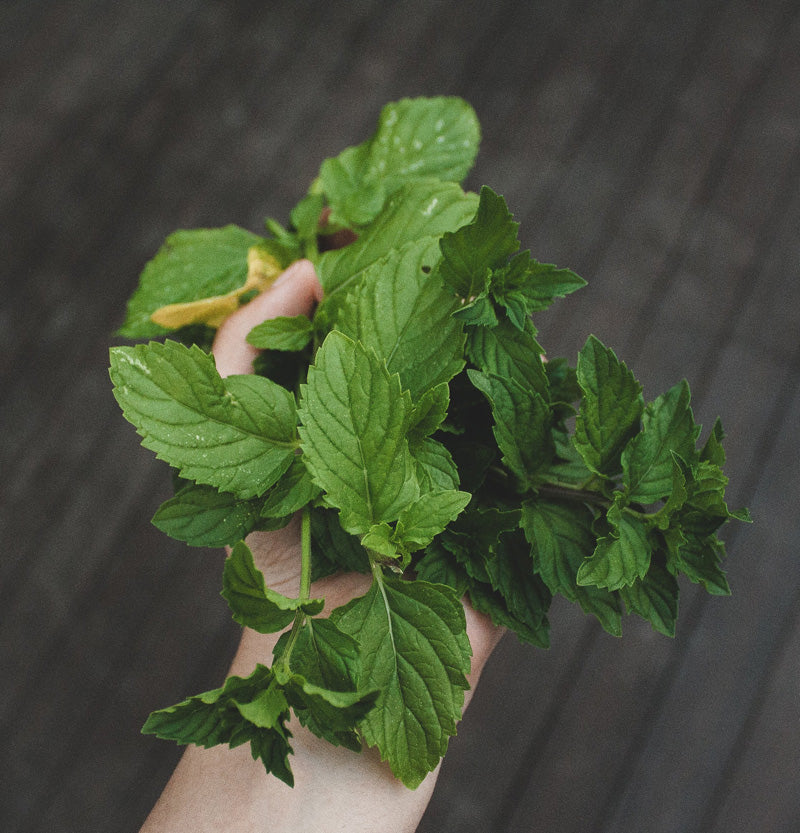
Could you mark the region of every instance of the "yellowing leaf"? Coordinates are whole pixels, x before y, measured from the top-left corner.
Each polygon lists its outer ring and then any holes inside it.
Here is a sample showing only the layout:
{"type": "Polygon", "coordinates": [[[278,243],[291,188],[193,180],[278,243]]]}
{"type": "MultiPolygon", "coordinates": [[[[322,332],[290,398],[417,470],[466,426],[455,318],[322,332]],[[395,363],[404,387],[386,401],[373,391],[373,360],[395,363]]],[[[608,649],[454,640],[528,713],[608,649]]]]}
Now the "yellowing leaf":
{"type": "Polygon", "coordinates": [[[243,286],[226,294],[184,303],[166,305],[153,312],[150,317],[155,324],[171,329],[176,329],[193,324],[205,324],[215,328],[219,327],[226,318],[238,309],[241,296],[253,290],[260,292],[268,288],[282,271],[280,265],[274,257],[258,246],[249,249],[247,278],[243,286]]]}

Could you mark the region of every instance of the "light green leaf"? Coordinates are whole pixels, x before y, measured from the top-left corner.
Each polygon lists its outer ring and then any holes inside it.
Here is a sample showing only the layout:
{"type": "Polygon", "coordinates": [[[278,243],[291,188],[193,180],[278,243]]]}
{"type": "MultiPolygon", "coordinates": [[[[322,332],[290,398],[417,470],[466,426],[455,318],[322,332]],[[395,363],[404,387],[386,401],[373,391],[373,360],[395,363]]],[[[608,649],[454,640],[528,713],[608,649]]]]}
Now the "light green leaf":
{"type": "Polygon", "coordinates": [[[403,386],[415,402],[430,388],[447,382],[463,368],[464,335],[462,326],[450,316],[457,303],[430,270],[439,258],[437,237],[425,237],[394,250],[364,271],[359,287],[352,293],[337,325],[340,330],[368,348],[373,348],[380,359],[384,359],[390,373],[398,373],[403,386]]]}
{"type": "Polygon", "coordinates": [[[471,222],[452,232],[443,234],[440,244],[442,256],[438,269],[440,277],[463,302],[471,301],[489,288],[491,270],[504,266],[507,260],[519,247],[517,236],[519,224],[514,221],[504,199],[485,185],[481,190],[478,208],[471,222]]]}
{"type": "Polygon", "coordinates": [[[317,273],[325,291],[326,299],[320,306],[320,311],[329,306],[332,300],[353,289],[361,279],[366,268],[389,254],[392,250],[423,237],[437,237],[447,231],[457,228],[470,219],[475,211],[477,200],[476,195],[463,192],[458,184],[429,180],[424,180],[401,188],[387,200],[382,212],[354,242],[344,248],[323,253],[317,264],[317,273]]]}
{"type": "Polygon", "coordinates": [[[178,491],[175,496],[162,504],[151,521],[160,530],[171,537],[193,546],[214,548],[232,545],[243,538],[255,528],[260,513],[262,500],[240,500],[230,493],[220,492],[212,487],[189,484],[178,491]]]}
{"type": "Polygon", "coordinates": [[[313,326],[310,320],[304,315],[290,317],[282,316],[266,320],[252,329],[246,339],[248,343],[260,349],[266,349],[286,351],[298,351],[303,349],[311,340],[313,333],[313,326]]]}
{"type": "Polygon", "coordinates": [[[618,601],[610,591],[596,587],[579,585],[576,580],[579,569],[584,560],[595,548],[595,537],[592,531],[593,513],[583,504],[575,502],[561,502],[536,499],[523,504],[521,526],[531,547],[534,566],[552,592],[562,594],[570,601],[579,604],[584,612],[595,615],[605,630],[615,636],[621,636],[621,615],[618,601]]]}
{"type": "Polygon", "coordinates": [[[226,561],[223,573],[223,586],[222,595],[228,603],[232,611],[234,620],[261,633],[273,633],[281,630],[291,623],[299,608],[311,616],[319,613],[324,605],[324,600],[320,599],[307,600],[291,599],[267,587],[263,575],[255,565],[251,551],[244,542],[238,542],[233,548],[231,555],[226,561]]]}
{"type": "Polygon", "coordinates": [[[114,394],[126,417],[142,436],[142,444],[179,471],[182,477],[232,493],[244,499],[262,494],[287,470],[297,446],[294,396],[277,384],[258,376],[231,376],[223,381],[218,374],[213,358],[195,346],[189,348],[169,339],[164,343],[111,348],[111,378],[115,385],[114,394]]]}
{"type": "Polygon", "coordinates": [[[458,597],[449,587],[382,577],[375,581],[367,594],[334,611],[330,617],[338,627],[355,638],[360,644],[363,666],[361,686],[381,691],[378,702],[361,723],[362,734],[369,745],[378,747],[383,758],[388,761],[394,774],[410,788],[415,788],[438,764],[461,716],[471,651],[465,630],[465,615],[458,597]]]}
{"type": "Polygon", "coordinates": [[[396,536],[410,552],[424,547],[462,512],[471,499],[471,493],[454,490],[429,492],[401,511],[397,521],[396,536]]]}
{"type": "Polygon", "coordinates": [[[414,404],[410,429],[410,436],[417,440],[428,437],[438,429],[447,416],[450,403],[449,388],[447,383],[442,383],[428,389],[414,404]]]}
{"type": "Polygon", "coordinates": [[[360,145],[346,149],[338,156],[323,163],[320,173],[320,184],[331,206],[331,221],[348,225],[363,225],[372,220],[381,210],[385,197],[404,185],[425,178],[457,182],[462,180],[473,164],[480,137],[479,125],[473,110],[462,99],[438,97],[406,99],[386,105],[381,112],[376,133],[368,140],[360,145]]]}
{"type": "Polygon", "coordinates": [[[619,361],[613,351],[606,347],[594,336],[590,336],[578,357],[577,377],[583,396],[575,430],[574,443],[589,468],[602,476],[616,475],[620,468],[620,455],[625,445],[638,429],[643,406],[641,387],[624,363],[619,361]]]}
{"type": "Polygon", "coordinates": [[[374,523],[396,520],[401,510],[419,497],[419,487],[414,471],[414,463],[406,438],[412,410],[411,398],[401,388],[399,376],[390,374],[374,354],[339,332],[331,332],[317,353],[315,365],[310,368],[307,384],[303,386],[299,413],[302,423],[300,430],[304,461],[314,480],[325,491],[326,502],[340,510],[342,525],[351,534],[364,534],[374,523]]]}
{"type": "Polygon", "coordinates": [[[152,338],[168,332],[168,328],[155,324],[150,317],[157,310],[165,306],[224,295],[243,286],[246,281],[248,270],[248,251],[262,242],[262,238],[234,225],[229,225],[222,228],[178,231],[169,236],[157,254],[146,266],[141,275],[139,285],[129,302],[125,321],[119,331],[120,335],[130,338],[152,338]]]}
{"type": "Polygon", "coordinates": [[[442,443],[430,437],[426,437],[421,440],[413,437],[410,443],[410,449],[414,460],[416,475],[420,486],[421,492],[426,493],[442,489],[447,490],[457,489],[459,485],[459,472],[449,451],[442,443]]]}
{"type": "Polygon", "coordinates": [[[623,482],[629,491],[630,500],[646,504],[653,503],[670,495],[673,487],[673,452],[687,462],[696,456],[695,447],[700,428],[695,424],[690,405],[690,395],[688,383],[684,380],[659,397],[644,409],[641,432],[632,438],[622,453],[623,482]]]}

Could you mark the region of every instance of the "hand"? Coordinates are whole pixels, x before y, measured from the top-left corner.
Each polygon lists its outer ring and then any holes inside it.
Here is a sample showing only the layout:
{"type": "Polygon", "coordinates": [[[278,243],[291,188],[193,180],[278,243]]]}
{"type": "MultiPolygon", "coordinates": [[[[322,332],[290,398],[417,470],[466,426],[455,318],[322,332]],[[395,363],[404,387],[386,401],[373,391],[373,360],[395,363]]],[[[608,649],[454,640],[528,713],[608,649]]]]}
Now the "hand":
{"type": "MultiPolygon", "coordinates": [[[[293,754],[289,760],[295,775],[295,788],[289,788],[277,779],[266,775],[261,763],[252,760],[247,747],[201,749],[190,746],[142,830],[161,833],[217,831],[306,831],[320,833],[328,831],[410,833],[416,829],[432,794],[439,769],[429,775],[417,790],[410,790],[395,780],[374,749],[365,749],[361,755],[327,744],[292,720],[291,724],[293,754]]],[[[230,317],[219,330],[212,349],[221,375],[252,373],[252,363],[258,351],[244,340],[249,331],[264,320],[278,316],[310,315],[323,294],[312,264],[304,260],[291,265],[272,287],[230,317]]],[[[279,531],[254,533],[246,540],[268,586],[292,597],[297,593],[300,580],[300,538],[298,518],[279,531]]],[[[469,683],[474,689],[485,663],[503,633],[486,617],[465,604],[467,630],[473,653],[469,683]]],[[[312,585],[311,596],[326,598],[325,613],[368,591],[371,577],[352,573],[326,577],[312,585]]],[[[278,635],[260,634],[246,628],[229,673],[247,676],[258,662],[269,664],[278,635]]]]}

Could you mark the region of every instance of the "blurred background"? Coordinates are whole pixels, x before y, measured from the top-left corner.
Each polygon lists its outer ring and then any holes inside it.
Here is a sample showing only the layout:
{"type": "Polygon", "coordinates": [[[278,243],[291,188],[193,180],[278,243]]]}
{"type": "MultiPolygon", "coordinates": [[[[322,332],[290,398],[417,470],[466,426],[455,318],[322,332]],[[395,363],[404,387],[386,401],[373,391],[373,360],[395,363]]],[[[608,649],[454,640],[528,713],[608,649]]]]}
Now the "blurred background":
{"type": "Polygon", "coordinates": [[[159,534],[148,521],[169,490],[167,470],[142,448],[111,396],[106,353],[145,263],[173,229],[236,223],[259,232],[267,215],[284,220],[326,157],[369,136],[382,104],[405,95],[456,94],[472,102],[483,125],[482,149],[468,187],[489,184],[506,198],[535,257],[577,270],[590,285],[535,321],[550,356],[574,356],[592,331],[634,368],[650,400],[685,375],[693,388],[695,417],[708,428],[719,413],[727,432],[730,504],[750,506],[757,523],[727,530],[731,598],[708,598],[686,583],[674,641],[630,618],[619,641],[565,603],[553,606],[550,652],[522,646],[507,636],[496,653],[450,752],[421,831],[724,833],[796,831],[800,814],[800,538],[797,434],[800,422],[800,3],[774,0],[631,0],[274,2],[239,0],[5,0],[0,7],[0,542],[0,829],[7,832],[137,831],[179,757],[179,747],[138,734],[148,712],[221,683],[239,634],[219,593],[223,553],[188,549],[159,534]]]}

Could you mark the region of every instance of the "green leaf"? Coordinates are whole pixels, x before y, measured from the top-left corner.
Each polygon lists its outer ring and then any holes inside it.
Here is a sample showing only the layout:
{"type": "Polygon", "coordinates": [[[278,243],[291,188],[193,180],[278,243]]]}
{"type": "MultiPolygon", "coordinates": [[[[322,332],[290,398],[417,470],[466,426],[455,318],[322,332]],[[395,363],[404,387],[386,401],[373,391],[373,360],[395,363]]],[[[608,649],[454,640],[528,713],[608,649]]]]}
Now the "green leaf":
{"type": "Polygon", "coordinates": [[[610,590],[616,590],[634,583],[637,578],[644,578],[650,566],[651,554],[651,546],[647,536],[647,527],[643,522],[623,511],[611,535],[598,540],[594,553],[582,563],[577,575],[577,583],[582,586],[593,585],[610,590]]]}
{"type": "Polygon", "coordinates": [[[317,353],[315,365],[309,369],[308,382],[302,388],[302,401],[299,409],[303,459],[314,480],[325,491],[326,502],[340,510],[342,526],[352,534],[364,534],[374,523],[396,520],[401,510],[419,497],[419,487],[414,472],[414,463],[406,439],[412,408],[410,397],[401,388],[399,376],[390,374],[374,354],[339,332],[331,332],[317,353]]]}
{"type": "Polygon", "coordinates": [[[342,528],[336,511],[317,507],[311,511],[312,559],[312,581],[340,570],[365,573],[370,573],[370,566],[367,554],[357,537],[346,532],[342,528]]]}
{"type": "Polygon", "coordinates": [[[381,691],[376,707],[362,720],[360,728],[367,744],[378,747],[383,759],[388,761],[395,776],[412,789],[417,787],[428,773],[436,767],[446,750],[449,737],[455,733],[463,705],[471,652],[465,629],[465,615],[458,597],[450,588],[419,581],[410,582],[386,577],[377,579],[367,594],[334,611],[330,617],[337,626],[359,641],[363,666],[361,686],[381,691]]]}
{"type": "Polygon", "coordinates": [[[641,387],[624,363],[619,361],[613,351],[606,347],[594,336],[590,336],[578,357],[577,377],[583,396],[580,412],[576,423],[574,443],[590,470],[602,476],[616,475],[620,468],[620,455],[625,445],[638,429],[643,407],[641,387]]]}
{"type": "Polygon", "coordinates": [[[690,393],[688,383],[684,380],[659,397],[644,409],[641,432],[631,439],[622,454],[623,482],[628,489],[630,500],[646,504],[653,503],[670,495],[673,487],[673,454],[678,454],[683,460],[691,461],[695,454],[695,447],[700,428],[695,424],[690,405],[690,393]]]}
{"type": "Polygon", "coordinates": [[[287,470],[297,446],[294,396],[278,385],[258,376],[231,376],[223,381],[217,372],[213,358],[195,346],[189,348],[169,339],[164,343],[111,348],[111,378],[115,385],[114,394],[126,417],[142,436],[142,444],[179,471],[182,477],[232,493],[244,499],[262,494],[287,470]]]}
{"type": "Polygon", "coordinates": [[[218,491],[212,487],[190,484],[177,491],[175,496],[162,504],[151,521],[158,529],[171,537],[196,547],[221,547],[233,544],[243,538],[255,528],[259,517],[262,500],[240,500],[232,494],[218,491]]]}
{"type": "Polygon", "coordinates": [[[517,620],[526,624],[527,630],[519,636],[529,641],[528,630],[532,630],[537,636],[533,643],[543,647],[549,647],[547,633],[548,629],[547,614],[552,596],[547,586],[535,572],[530,550],[521,533],[501,537],[494,555],[486,560],[487,570],[492,586],[503,598],[510,614],[517,620]]]}
{"type": "Polygon", "coordinates": [[[509,321],[504,321],[494,328],[484,327],[469,328],[467,350],[471,362],[481,371],[514,380],[525,388],[537,392],[544,400],[549,400],[549,387],[547,377],[541,357],[542,350],[536,341],[536,331],[531,322],[527,320],[523,330],[519,330],[509,321]]]}
{"type": "Polygon", "coordinates": [[[426,437],[421,440],[413,439],[410,443],[410,449],[414,460],[415,468],[421,491],[425,493],[440,490],[453,490],[459,487],[459,472],[448,449],[440,442],[430,437],[426,437]]]}
{"type": "Polygon", "coordinates": [[[586,285],[586,281],[569,269],[561,268],[553,264],[541,263],[531,258],[528,262],[525,280],[517,289],[523,296],[529,313],[543,310],[548,308],[556,298],[560,298],[577,290],[586,285]]]}
{"type": "Polygon", "coordinates": [[[398,373],[403,386],[416,402],[428,389],[447,382],[463,368],[464,335],[462,326],[450,316],[457,304],[430,270],[439,258],[437,237],[425,237],[394,250],[364,271],[360,285],[348,300],[348,305],[338,321],[338,328],[353,339],[374,350],[380,359],[384,359],[390,373],[398,373]]]}
{"type": "MultiPolygon", "coordinates": [[[[330,308],[331,301],[352,290],[362,278],[366,268],[388,255],[392,250],[423,237],[436,237],[467,222],[474,213],[477,199],[476,195],[464,193],[459,185],[433,180],[424,180],[401,188],[387,200],[382,212],[359,237],[356,241],[341,249],[325,252],[317,262],[317,272],[326,296],[317,313],[330,308]]],[[[336,323],[334,314],[331,324],[336,323]]]]}
{"type": "Polygon", "coordinates": [[[273,633],[281,630],[291,623],[298,609],[302,609],[307,614],[314,615],[320,612],[325,604],[323,599],[305,600],[291,599],[267,587],[262,573],[255,565],[251,551],[244,542],[238,542],[234,547],[230,556],[226,561],[223,573],[223,587],[222,594],[232,610],[234,620],[261,633],[273,633]]]}
{"type": "Polygon", "coordinates": [[[493,588],[491,584],[472,580],[468,588],[469,600],[475,610],[488,616],[496,626],[507,628],[515,633],[520,640],[544,649],[549,648],[549,623],[546,618],[537,624],[519,618],[510,611],[507,601],[502,594],[493,588]]]}
{"type": "Polygon", "coordinates": [[[519,247],[517,236],[519,224],[514,221],[504,199],[485,185],[481,190],[478,209],[472,221],[453,232],[443,234],[440,244],[442,256],[438,271],[441,278],[463,302],[469,302],[489,289],[491,270],[504,266],[507,260],[519,247]]]}
{"type": "Polygon", "coordinates": [[[480,136],[479,126],[473,110],[462,99],[438,97],[406,99],[386,105],[381,113],[376,134],[360,145],[346,149],[338,156],[323,163],[320,173],[320,184],[332,208],[331,221],[348,225],[362,225],[372,220],[381,210],[385,196],[392,193],[405,184],[428,178],[458,182],[464,178],[474,162],[480,136]]]}
{"type": "Polygon", "coordinates": [[[294,783],[287,756],[292,752],[288,739],[292,736],[285,724],[289,714],[289,706],[282,692],[274,683],[271,670],[259,664],[249,678],[229,677],[223,687],[194,696],[172,706],[153,712],[142,727],[142,732],[186,744],[191,743],[205,748],[224,743],[234,747],[250,741],[252,756],[262,761],[267,772],[275,775],[290,786],[294,783]]]}
{"type": "Polygon", "coordinates": [[[435,541],[428,546],[420,559],[416,563],[414,568],[417,579],[433,584],[443,584],[453,589],[459,598],[463,596],[470,584],[470,579],[466,571],[458,562],[452,553],[440,544],[435,541]]]}
{"type": "Polygon", "coordinates": [[[471,493],[453,490],[429,492],[401,511],[397,521],[396,537],[412,552],[425,546],[462,512],[471,499],[471,493]]]}
{"type": "Polygon", "coordinates": [[[672,638],[675,634],[675,627],[678,611],[679,588],[676,579],[666,570],[654,564],[650,568],[645,577],[637,579],[633,584],[620,588],[620,595],[630,613],[635,613],[651,623],[653,629],[672,638]]]}
{"type": "Polygon", "coordinates": [[[262,505],[261,512],[261,517],[278,518],[285,517],[295,513],[317,498],[321,490],[313,483],[301,457],[294,457],[290,466],[278,482],[270,489],[262,505]]]}
{"type": "Polygon", "coordinates": [[[551,463],[555,452],[551,427],[551,413],[547,403],[539,393],[525,389],[513,379],[467,370],[468,376],[473,385],[485,395],[491,405],[494,424],[493,432],[505,464],[520,480],[526,488],[535,483],[537,474],[551,463]]]}
{"type": "Polygon", "coordinates": [[[561,502],[536,499],[523,503],[521,526],[530,545],[534,566],[552,593],[559,593],[572,602],[579,604],[584,612],[595,615],[605,630],[615,636],[621,636],[621,615],[618,601],[610,591],[596,587],[578,585],[577,575],[583,561],[595,549],[595,537],[592,531],[593,514],[586,505],[575,502],[561,502]]]}
{"type": "Polygon", "coordinates": [[[670,546],[667,567],[674,573],[680,572],[687,576],[692,582],[701,584],[710,595],[730,595],[731,590],[724,572],[719,565],[724,554],[724,545],[712,535],[702,538],[690,534],[685,537],[680,533],[673,533],[673,546],[670,546]]]}
{"type": "Polygon", "coordinates": [[[244,286],[248,271],[248,251],[263,242],[261,238],[233,224],[221,228],[178,231],[170,235],[155,257],[146,266],[141,275],[139,285],[129,302],[125,321],[119,331],[120,335],[133,339],[156,337],[168,332],[168,328],[157,325],[150,319],[153,313],[164,306],[195,301],[225,294],[244,286]]]}
{"type": "Polygon", "coordinates": [[[282,316],[266,320],[252,329],[247,336],[247,342],[260,349],[268,349],[286,351],[299,351],[306,347],[313,335],[313,326],[310,320],[304,315],[290,317],[282,316]]]}
{"type": "Polygon", "coordinates": [[[410,429],[410,438],[420,440],[426,438],[435,432],[446,418],[450,403],[449,388],[446,383],[442,383],[428,389],[414,404],[410,429]]]}

